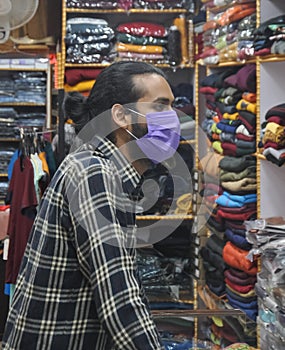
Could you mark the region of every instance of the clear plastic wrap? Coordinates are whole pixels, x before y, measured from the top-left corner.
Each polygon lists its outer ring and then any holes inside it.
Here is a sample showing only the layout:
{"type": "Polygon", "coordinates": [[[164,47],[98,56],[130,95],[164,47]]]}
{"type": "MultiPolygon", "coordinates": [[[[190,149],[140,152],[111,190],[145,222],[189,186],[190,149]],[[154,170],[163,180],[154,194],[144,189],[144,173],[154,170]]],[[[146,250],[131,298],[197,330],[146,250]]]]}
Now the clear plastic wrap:
{"type": "Polygon", "coordinates": [[[113,51],[115,42],[115,35],[113,30],[105,20],[85,17],[86,18],[72,18],[67,21],[66,36],[65,40],[66,42],[66,61],[70,63],[95,63],[110,62],[115,59],[115,55],[113,51]]]}
{"type": "Polygon", "coordinates": [[[99,1],[93,0],[66,0],[66,7],[69,8],[73,8],[92,9],[112,9],[117,8],[118,4],[117,5],[117,1],[103,0],[97,0],[99,1]]]}
{"type": "Polygon", "coordinates": [[[136,36],[150,36],[163,38],[167,36],[168,34],[166,27],[160,24],[145,22],[137,21],[139,22],[132,22],[124,23],[120,24],[117,28],[118,33],[124,33],[136,36]]]}
{"type": "Polygon", "coordinates": [[[168,258],[154,250],[151,249],[147,250],[138,250],[137,260],[139,275],[148,298],[151,303],[174,303],[174,305],[181,302],[185,297],[185,300],[191,300],[193,296],[193,283],[192,278],[189,274],[191,263],[190,259],[174,258],[168,258]]]}
{"type": "Polygon", "coordinates": [[[162,10],[167,9],[185,9],[189,10],[194,11],[194,1],[190,0],[133,0],[133,8],[154,9],[162,10]]]}

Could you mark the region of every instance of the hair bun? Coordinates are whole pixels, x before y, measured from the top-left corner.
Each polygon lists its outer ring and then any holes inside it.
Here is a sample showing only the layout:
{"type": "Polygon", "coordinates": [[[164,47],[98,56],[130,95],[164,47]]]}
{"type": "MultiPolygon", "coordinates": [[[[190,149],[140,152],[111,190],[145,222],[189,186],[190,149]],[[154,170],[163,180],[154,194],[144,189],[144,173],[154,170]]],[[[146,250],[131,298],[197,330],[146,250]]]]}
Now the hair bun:
{"type": "Polygon", "coordinates": [[[70,119],[74,122],[76,132],[79,132],[89,120],[89,107],[87,102],[87,98],[80,93],[81,92],[74,91],[66,94],[64,100],[63,105],[63,109],[65,116],[66,119],[70,119]]]}

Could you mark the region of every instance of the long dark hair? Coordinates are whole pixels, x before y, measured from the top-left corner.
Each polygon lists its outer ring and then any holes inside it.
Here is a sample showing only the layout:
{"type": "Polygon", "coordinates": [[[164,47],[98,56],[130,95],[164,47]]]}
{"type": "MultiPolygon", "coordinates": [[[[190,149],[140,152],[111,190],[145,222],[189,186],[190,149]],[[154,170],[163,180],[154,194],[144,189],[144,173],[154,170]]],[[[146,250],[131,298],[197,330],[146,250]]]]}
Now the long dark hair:
{"type": "Polygon", "coordinates": [[[92,119],[98,115],[110,109],[116,103],[123,104],[134,103],[144,96],[145,90],[144,86],[137,86],[134,81],[133,77],[138,75],[153,74],[157,74],[167,79],[162,70],[150,64],[143,62],[120,61],[112,64],[101,72],[97,78],[88,97],[86,98],[81,94],[77,92],[72,92],[66,95],[64,103],[65,117],[72,119],[75,124],[76,132],[78,132],[92,119]]]}

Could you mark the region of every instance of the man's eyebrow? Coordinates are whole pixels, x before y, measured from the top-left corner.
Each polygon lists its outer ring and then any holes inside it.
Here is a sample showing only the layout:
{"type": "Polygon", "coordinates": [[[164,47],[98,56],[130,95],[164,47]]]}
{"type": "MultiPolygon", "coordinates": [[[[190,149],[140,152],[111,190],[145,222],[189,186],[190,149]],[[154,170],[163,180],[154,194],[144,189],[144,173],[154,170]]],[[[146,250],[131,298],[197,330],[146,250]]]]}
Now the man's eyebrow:
{"type": "Polygon", "coordinates": [[[152,102],[154,103],[169,104],[171,101],[167,98],[160,97],[156,99],[152,102]]]}

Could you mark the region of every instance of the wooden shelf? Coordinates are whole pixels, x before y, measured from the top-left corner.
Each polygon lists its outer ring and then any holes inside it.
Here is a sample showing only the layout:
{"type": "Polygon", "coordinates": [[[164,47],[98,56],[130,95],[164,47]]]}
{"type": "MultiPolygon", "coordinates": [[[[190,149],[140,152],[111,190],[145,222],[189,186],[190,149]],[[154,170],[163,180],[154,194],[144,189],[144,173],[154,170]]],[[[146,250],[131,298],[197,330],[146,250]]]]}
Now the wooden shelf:
{"type": "Polygon", "coordinates": [[[69,13],[90,13],[95,14],[99,13],[114,14],[127,14],[125,15],[134,14],[154,14],[183,13],[187,13],[189,12],[185,9],[166,9],[162,10],[158,9],[132,9],[128,10],[120,9],[101,9],[91,8],[93,9],[66,8],[66,12],[69,13]]]}
{"type": "Polygon", "coordinates": [[[21,106],[25,106],[38,107],[36,106],[41,107],[45,107],[46,105],[46,103],[42,103],[26,102],[9,102],[5,103],[0,103],[0,107],[3,106],[7,107],[8,106],[12,106],[10,107],[16,106],[14,107],[21,106]]]}
{"type": "Polygon", "coordinates": [[[196,140],[181,140],[180,143],[181,145],[186,144],[194,144],[195,145],[196,144],[196,140]]]}
{"type": "Polygon", "coordinates": [[[259,56],[258,59],[260,62],[260,63],[264,63],[268,62],[272,63],[273,62],[284,62],[285,60],[285,55],[269,55],[265,56],[259,56]]]}
{"type": "Polygon", "coordinates": [[[189,309],[191,310],[152,310],[151,312],[154,317],[176,317],[174,316],[180,317],[185,316],[183,317],[192,316],[210,316],[208,315],[215,316],[232,316],[236,315],[240,316],[244,316],[244,314],[241,310],[237,309],[229,310],[231,309],[199,309],[193,310],[189,309]]]}
{"type": "Polygon", "coordinates": [[[266,160],[266,157],[261,153],[255,152],[257,153],[252,154],[255,156],[259,159],[264,160],[266,160]]]}
{"type": "Polygon", "coordinates": [[[138,215],[136,216],[136,220],[191,220],[194,218],[193,215],[187,215],[180,214],[182,215],[178,215],[172,214],[174,215],[138,215]]]}
{"type": "Polygon", "coordinates": [[[3,178],[4,177],[8,177],[8,174],[6,173],[0,173],[0,177],[3,178]]]}
{"type": "Polygon", "coordinates": [[[42,72],[46,72],[47,70],[47,68],[41,68],[31,67],[27,67],[24,65],[22,65],[20,69],[20,67],[8,67],[10,66],[4,67],[5,66],[0,67],[0,71],[19,71],[24,72],[29,71],[42,72]]]}
{"type": "Polygon", "coordinates": [[[285,62],[285,55],[267,55],[265,56],[257,56],[247,60],[237,61],[232,61],[222,62],[215,64],[204,64],[202,59],[199,59],[197,62],[199,65],[204,66],[211,68],[238,66],[252,63],[256,64],[258,62],[263,63],[267,63],[267,62],[271,63],[278,62],[285,62]]]}
{"type": "Polygon", "coordinates": [[[19,142],[22,140],[19,138],[0,138],[0,142],[19,142]]]}
{"type": "MultiPolygon", "coordinates": [[[[105,68],[112,64],[113,62],[111,63],[66,63],[64,64],[65,68],[105,68]]],[[[186,64],[182,65],[174,66],[167,64],[162,64],[164,63],[158,64],[156,64],[154,63],[155,66],[163,68],[167,68],[175,70],[180,69],[188,68],[192,68],[195,66],[191,64],[186,64]]]]}

